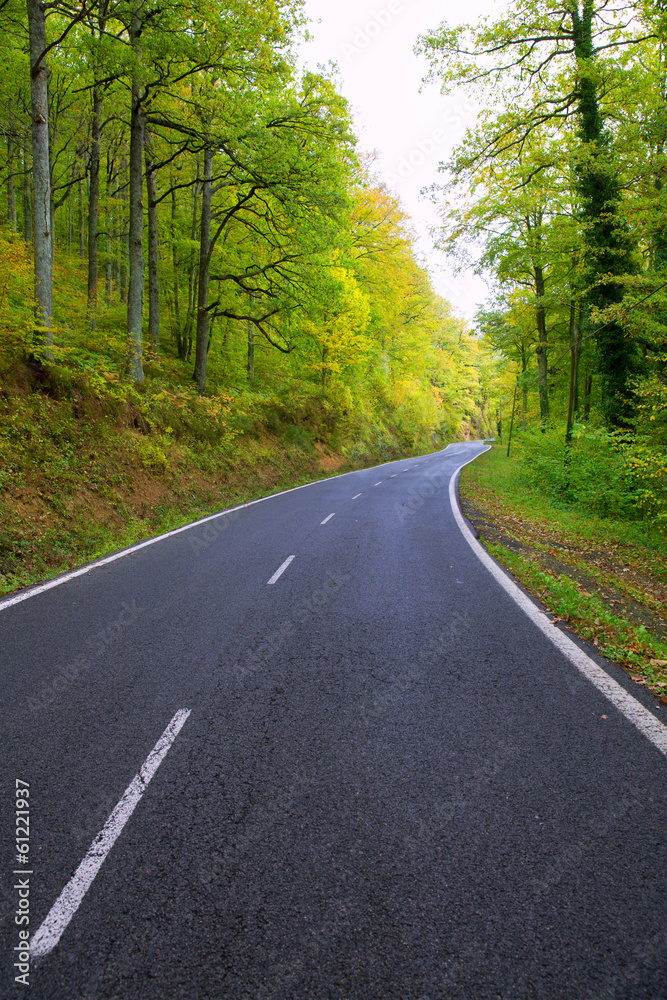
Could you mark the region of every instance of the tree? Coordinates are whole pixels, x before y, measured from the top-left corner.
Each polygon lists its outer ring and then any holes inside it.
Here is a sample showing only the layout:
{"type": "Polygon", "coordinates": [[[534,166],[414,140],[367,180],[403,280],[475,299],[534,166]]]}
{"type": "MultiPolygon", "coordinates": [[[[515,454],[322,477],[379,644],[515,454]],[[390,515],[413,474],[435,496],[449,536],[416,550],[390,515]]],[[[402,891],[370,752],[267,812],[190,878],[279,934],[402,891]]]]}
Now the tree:
{"type": "MultiPolygon", "coordinates": [[[[609,155],[609,139],[602,110],[606,74],[611,71],[608,54],[640,43],[653,36],[633,20],[634,8],[628,4],[595,3],[591,0],[550,0],[546,5],[533,0],[520,0],[505,17],[493,23],[485,19],[477,29],[442,27],[420,39],[419,48],[431,61],[431,76],[438,75],[444,89],[460,83],[480,84],[492,82],[505,98],[505,111],[492,122],[488,118],[477,156],[489,162],[511,150],[520,151],[537,129],[559,129],[574,122],[578,138],[573,167],[580,207],[586,256],[584,299],[589,313],[620,302],[623,292],[622,277],[637,269],[631,241],[619,210],[620,190],[616,171],[609,155]]],[[[628,401],[630,381],[635,370],[636,349],[619,322],[605,323],[597,339],[605,416],[612,426],[626,423],[631,413],[628,401]]]]}
{"type": "Polygon", "coordinates": [[[48,353],[53,341],[52,321],[53,311],[52,270],[53,251],[52,244],[51,193],[49,144],[49,108],[47,50],[45,6],[41,0],[27,0],[30,59],[32,141],[33,211],[34,274],[35,292],[35,315],[37,326],[37,339],[45,345],[48,353]]]}

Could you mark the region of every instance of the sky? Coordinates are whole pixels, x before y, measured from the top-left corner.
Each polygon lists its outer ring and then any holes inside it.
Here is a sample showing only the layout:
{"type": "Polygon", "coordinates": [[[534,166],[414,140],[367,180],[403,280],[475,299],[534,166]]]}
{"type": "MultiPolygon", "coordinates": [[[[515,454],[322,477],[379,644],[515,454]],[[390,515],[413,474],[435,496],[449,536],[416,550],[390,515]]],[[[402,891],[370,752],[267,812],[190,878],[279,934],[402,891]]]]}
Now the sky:
{"type": "Polygon", "coordinates": [[[451,303],[457,313],[471,320],[477,305],[486,299],[490,292],[483,280],[470,271],[455,274],[443,253],[434,249],[430,229],[438,224],[438,208],[426,197],[420,196],[421,189],[439,181],[438,167],[475,119],[477,106],[464,92],[442,97],[435,83],[419,89],[428,67],[425,60],[414,55],[413,48],[419,34],[437,26],[443,19],[454,25],[462,20],[470,23],[499,9],[492,0],[469,0],[465,3],[444,0],[304,0],[313,40],[302,47],[302,62],[310,68],[333,61],[338,65],[341,90],[352,106],[361,149],[378,155],[372,168],[401,201],[418,235],[418,248],[428,264],[436,290],[451,303]]]}

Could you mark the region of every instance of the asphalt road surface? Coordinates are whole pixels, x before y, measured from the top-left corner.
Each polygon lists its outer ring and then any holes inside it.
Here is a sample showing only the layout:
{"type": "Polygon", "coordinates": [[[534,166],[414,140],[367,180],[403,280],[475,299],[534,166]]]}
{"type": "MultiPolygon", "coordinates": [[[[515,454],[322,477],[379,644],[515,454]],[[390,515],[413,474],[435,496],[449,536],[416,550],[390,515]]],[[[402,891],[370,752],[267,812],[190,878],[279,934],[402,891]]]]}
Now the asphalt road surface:
{"type": "MultiPolygon", "coordinates": [[[[556,647],[483,565],[464,536],[450,505],[449,484],[455,470],[484,449],[476,442],[324,481],[247,506],[172,535],[0,609],[4,799],[2,833],[4,868],[0,913],[4,960],[0,996],[46,1000],[334,1000],[586,1000],[654,1000],[667,997],[666,755],[556,647]],[[28,929],[33,951],[26,980],[17,983],[28,929]]],[[[651,722],[666,711],[611,665],[607,673],[648,708],[651,722]]]]}

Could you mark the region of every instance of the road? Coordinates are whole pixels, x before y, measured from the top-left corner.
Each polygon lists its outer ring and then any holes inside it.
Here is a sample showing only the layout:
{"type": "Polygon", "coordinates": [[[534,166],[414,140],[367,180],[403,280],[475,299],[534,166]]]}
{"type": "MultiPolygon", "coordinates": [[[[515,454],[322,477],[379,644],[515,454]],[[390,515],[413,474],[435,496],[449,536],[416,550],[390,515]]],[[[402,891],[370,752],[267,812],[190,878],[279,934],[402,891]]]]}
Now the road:
{"type": "MultiPolygon", "coordinates": [[[[43,1000],[329,1000],[552,1000],[652,1000],[667,997],[666,755],[544,633],[483,564],[464,536],[449,500],[452,475],[485,447],[472,443],[311,484],[178,532],[0,609],[5,868],[0,909],[4,961],[0,994],[43,1000]],[[29,864],[21,867],[14,844],[15,780],[29,786],[29,864]],[[26,986],[15,982],[14,960],[23,953],[14,914],[28,909],[33,953],[26,986]]],[[[661,707],[612,665],[603,665],[608,683],[660,732],[661,707]]]]}

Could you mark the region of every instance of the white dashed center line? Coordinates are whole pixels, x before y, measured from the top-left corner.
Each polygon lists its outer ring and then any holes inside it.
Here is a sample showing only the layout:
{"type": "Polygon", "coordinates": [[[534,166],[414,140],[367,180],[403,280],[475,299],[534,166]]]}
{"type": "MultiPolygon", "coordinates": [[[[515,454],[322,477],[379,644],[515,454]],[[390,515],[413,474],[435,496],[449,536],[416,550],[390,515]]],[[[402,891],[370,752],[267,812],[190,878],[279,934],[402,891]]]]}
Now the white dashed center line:
{"type": "Polygon", "coordinates": [[[362,495],[362,493],[359,493],[352,497],[352,499],[356,499],[362,495]]]}
{"type": "Polygon", "coordinates": [[[181,709],[176,713],[117,804],[100,833],[96,836],[83,860],[63,890],[30,942],[30,953],[33,958],[43,957],[52,951],[58,943],[115,842],[129,819],[151,780],[189,716],[191,709],[181,709]]]}
{"type": "Polygon", "coordinates": [[[327,516],[321,523],[321,525],[324,525],[329,521],[335,516],[335,512],[327,516]]]}
{"type": "Polygon", "coordinates": [[[374,484],[376,486],[381,484],[382,482],[383,481],[378,481],[378,482],[374,484]]]}
{"type": "Polygon", "coordinates": [[[272,576],[267,582],[267,585],[271,585],[275,584],[278,579],[284,572],[296,556],[292,555],[286,559],[272,576]]]}

